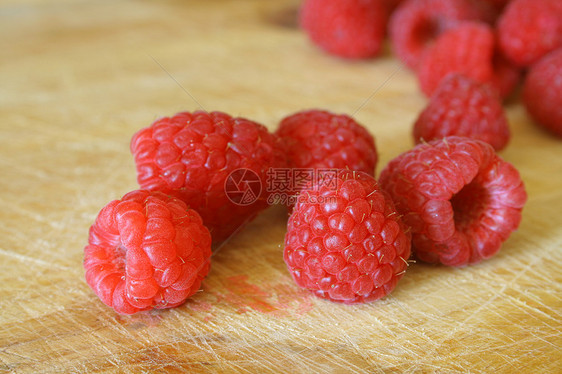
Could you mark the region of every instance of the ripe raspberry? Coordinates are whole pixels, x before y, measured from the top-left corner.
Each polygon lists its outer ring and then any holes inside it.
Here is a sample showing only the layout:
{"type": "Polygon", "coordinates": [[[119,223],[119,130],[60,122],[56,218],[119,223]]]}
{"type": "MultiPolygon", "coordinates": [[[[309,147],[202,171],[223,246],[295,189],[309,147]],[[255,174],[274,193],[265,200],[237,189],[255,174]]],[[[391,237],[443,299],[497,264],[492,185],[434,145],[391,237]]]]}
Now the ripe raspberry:
{"type": "Polygon", "coordinates": [[[307,110],[288,116],[282,120],[276,133],[284,143],[287,154],[289,166],[296,168],[308,168],[347,169],[364,172],[374,176],[377,159],[377,153],[373,136],[361,125],[347,115],[338,115],[322,110],[307,110]]]}
{"type": "Polygon", "coordinates": [[[508,5],[498,21],[499,44],[506,57],[520,66],[529,66],[548,53],[562,46],[562,1],[558,0],[513,0],[508,5]]]}
{"type": "Polygon", "coordinates": [[[373,57],[380,53],[384,39],[388,15],[386,7],[382,0],[305,0],[301,7],[300,20],[302,26],[313,42],[328,53],[347,58],[364,58],[373,57]]]}
{"type": "Polygon", "coordinates": [[[492,63],[494,50],[494,37],[492,29],[487,24],[472,22],[465,22],[440,35],[433,46],[428,49],[420,62],[418,73],[418,77],[422,91],[427,95],[431,95],[445,76],[452,72],[460,73],[483,83],[492,81],[494,76],[492,63]]]}
{"type": "MultiPolygon", "coordinates": [[[[141,130],[132,137],[131,148],[136,164],[138,182],[143,189],[164,191],[181,199],[191,208],[197,211],[212,234],[214,243],[220,242],[228,237],[267,206],[268,192],[263,188],[256,190],[255,202],[245,205],[232,202],[225,191],[225,184],[230,174],[238,169],[250,169],[249,175],[256,177],[257,186],[266,186],[267,170],[271,167],[284,167],[285,156],[279,140],[263,126],[243,118],[235,118],[223,113],[197,111],[193,113],[179,113],[172,117],[165,117],[157,120],[149,127],[141,130]]],[[[233,186],[252,192],[248,183],[233,186]]]]}
{"type": "Polygon", "coordinates": [[[471,20],[477,16],[467,0],[407,0],[398,7],[392,15],[389,22],[389,34],[395,54],[410,68],[416,69],[423,53],[438,35],[462,20],[471,20]]]}
{"type": "Polygon", "coordinates": [[[364,173],[347,170],[342,170],[335,172],[329,183],[318,184],[312,189],[302,193],[289,219],[287,232],[285,238],[284,259],[293,278],[299,286],[310,290],[320,297],[349,304],[366,302],[378,299],[390,293],[405,271],[410,253],[410,237],[396,212],[392,201],[378,186],[374,178],[364,173]]]}
{"type": "Polygon", "coordinates": [[[503,108],[498,96],[488,85],[484,85],[462,75],[452,74],[442,80],[440,85],[431,98],[430,102],[418,118],[414,126],[414,138],[417,144],[422,140],[429,141],[453,135],[470,137],[484,141],[490,144],[497,150],[504,148],[510,139],[510,132],[503,108]]]}
{"type": "Polygon", "coordinates": [[[380,178],[381,187],[391,195],[405,223],[411,227],[413,235],[413,251],[420,260],[431,263],[440,263],[451,266],[460,266],[476,263],[497,253],[501,245],[518,226],[521,219],[521,211],[526,201],[527,196],[519,174],[513,166],[496,155],[489,144],[476,140],[460,137],[450,137],[425,144],[421,144],[392,160],[382,172],[380,178]]]}
{"type": "Polygon", "coordinates": [[[86,281],[102,302],[122,314],[132,314],[142,310],[170,308],[180,305],[198,290],[210,267],[211,247],[211,238],[199,215],[179,200],[161,193],[138,190],[127,194],[120,200],[113,200],[101,210],[89,232],[89,243],[84,250],[84,264],[86,281]]]}
{"type": "Polygon", "coordinates": [[[525,81],[523,92],[523,101],[528,111],[538,124],[542,126],[558,136],[562,137],[562,47],[548,54],[531,67],[525,81]]]}

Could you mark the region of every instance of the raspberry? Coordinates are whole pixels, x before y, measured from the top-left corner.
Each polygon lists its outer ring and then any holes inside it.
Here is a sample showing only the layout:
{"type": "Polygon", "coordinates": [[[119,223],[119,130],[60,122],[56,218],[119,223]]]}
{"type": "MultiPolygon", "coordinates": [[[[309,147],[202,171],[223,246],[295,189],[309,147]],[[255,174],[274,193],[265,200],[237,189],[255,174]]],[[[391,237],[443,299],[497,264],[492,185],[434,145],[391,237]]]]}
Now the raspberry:
{"type": "Polygon", "coordinates": [[[301,7],[300,18],[301,25],[313,42],[328,53],[346,58],[364,58],[373,57],[380,53],[384,39],[388,15],[386,7],[382,0],[305,0],[301,7]]]}
{"type": "Polygon", "coordinates": [[[456,24],[458,21],[475,19],[475,15],[473,10],[468,2],[464,0],[409,0],[399,5],[392,15],[389,22],[389,34],[395,54],[409,67],[413,69],[417,69],[419,61],[423,53],[426,49],[434,40],[439,35],[445,30],[456,24]]]}
{"type": "Polygon", "coordinates": [[[431,263],[439,263],[451,266],[460,266],[476,263],[497,253],[501,245],[518,226],[521,219],[521,212],[527,197],[522,181],[517,170],[509,163],[497,156],[490,145],[481,141],[462,137],[450,137],[421,144],[391,161],[381,173],[380,184],[392,197],[405,223],[412,228],[413,250],[420,260],[431,263]]]}
{"type": "Polygon", "coordinates": [[[341,170],[334,173],[330,183],[316,184],[315,188],[302,192],[289,219],[287,232],[285,238],[284,259],[293,278],[299,286],[310,290],[320,297],[349,304],[366,302],[378,299],[390,293],[405,271],[410,253],[410,236],[397,214],[390,198],[381,190],[373,177],[361,172],[355,172],[348,170],[341,170]]]}
{"type": "Polygon", "coordinates": [[[497,150],[504,148],[509,141],[510,133],[508,125],[501,102],[496,94],[488,85],[484,85],[462,75],[452,74],[442,80],[440,85],[431,98],[430,102],[418,118],[414,126],[414,138],[417,144],[423,140],[428,141],[454,135],[470,137],[484,141],[490,144],[497,150]]]}
{"type": "Polygon", "coordinates": [[[377,153],[373,136],[361,125],[349,116],[343,114],[339,115],[321,110],[307,110],[288,116],[282,120],[276,133],[284,143],[286,149],[289,166],[296,168],[308,168],[347,169],[364,172],[374,176],[377,159],[377,153]]]}
{"type": "Polygon", "coordinates": [[[154,308],[160,309],[178,306],[197,291],[210,268],[211,246],[211,238],[199,215],[179,200],[161,193],[138,190],[127,194],[120,200],[114,200],[104,207],[99,213],[89,232],[89,243],[84,250],[84,264],[86,281],[102,302],[122,314],[130,314],[154,308]]]}
{"type": "Polygon", "coordinates": [[[509,3],[498,21],[499,44],[506,57],[520,66],[528,66],[539,60],[543,56],[549,52],[562,46],[562,1],[558,0],[514,0],[509,3]]]}
{"type": "MultiPolygon", "coordinates": [[[[225,191],[225,184],[232,172],[238,169],[249,170],[249,175],[257,177],[255,182],[262,186],[266,186],[267,170],[271,167],[284,166],[285,156],[279,140],[263,126],[243,118],[235,118],[223,113],[197,111],[193,113],[185,112],[159,119],[149,127],[141,130],[132,137],[131,148],[136,164],[138,181],[142,189],[158,190],[171,194],[181,199],[191,208],[197,211],[212,234],[214,243],[225,240],[260,211],[266,207],[268,194],[264,187],[257,191],[253,203],[241,204],[231,201],[225,191]]],[[[247,183],[241,183],[239,187],[249,191],[247,183]]]]}
{"type": "Polygon", "coordinates": [[[562,138],[562,47],[548,54],[531,67],[526,78],[523,90],[523,100],[527,110],[537,123],[562,138]]]}
{"type": "Polygon", "coordinates": [[[418,77],[422,91],[427,95],[431,95],[445,76],[453,72],[461,73],[482,83],[492,81],[494,76],[492,66],[494,47],[494,37],[492,29],[487,24],[472,22],[465,22],[439,36],[434,45],[429,48],[420,62],[418,73],[418,77]]]}
{"type": "Polygon", "coordinates": [[[484,23],[470,22],[463,22],[441,34],[433,45],[427,49],[419,64],[418,77],[422,91],[428,96],[432,94],[444,77],[451,73],[460,73],[483,83],[491,83],[498,92],[502,98],[508,96],[513,90],[519,81],[520,75],[519,69],[505,59],[501,53],[495,48],[496,45],[492,29],[484,23]]]}

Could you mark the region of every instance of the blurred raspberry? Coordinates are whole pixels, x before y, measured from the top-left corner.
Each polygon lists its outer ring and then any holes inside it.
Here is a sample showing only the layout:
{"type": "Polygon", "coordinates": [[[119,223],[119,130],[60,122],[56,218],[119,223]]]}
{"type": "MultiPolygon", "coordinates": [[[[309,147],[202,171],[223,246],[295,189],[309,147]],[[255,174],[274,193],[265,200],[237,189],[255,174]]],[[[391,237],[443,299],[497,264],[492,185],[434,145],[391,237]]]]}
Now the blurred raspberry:
{"type": "Polygon", "coordinates": [[[476,19],[477,15],[470,3],[465,0],[407,0],[399,5],[390,18],[389,27],[389,34],[395,54],[410,68],[416,69],[423,53],[441,33],[453,26],[459,21],[476,19]]]}
{"type": "Polygon", "coordinates": [[[430,47],[420,63],[418,75],[422,91],[427,95],[431,95],[439,85],[442,79],[450,73],[460,73],[481,82],[487,82],[492,79],[493,73],[491,64],[494,45],[494,38],[492,29],[486,24],[467,22],[461,25],[449,30],[438,38],[434,45],[430,47]]]}
{"type": "Polygon", "coordinates": [[[514,0],[509,3],[498,21],[499,44],[504,54],[513,62],[521,66],[529,66],[548,53],[562,46],[562,1],[558,0],[514,0]]]}
{"type": "Polygon", "coordinates": [[[418,77],[423,92],[430,96],[443,78],[451,73],[459,73],[472,78],[482,83],[491,83],[501,97],[505,98],[511,94],[521,79],[521,70],[505,58],[499,50],[491,28],[484,23],[470,22],[459,22],[441,35],[432,46],[428,48],[419,65],[418,77]]]}
{"type": "Polygon", "coordinates": [[[414,126],[414,136],[416,143],[438,139],[451,135],[464,136],[484,141],[490,144],[497,150],[504,148],[509,141],[510,133],[506,117],[500,100],[496,93],[487,85],[481,84],[467,77],[457,74],[451,74],[442,80],[440,85],[433,95],[428,105],[420,115],[414,126]]]}
{"type": "Polygon", "coordinates": [[[562,47],[550,53],[541,59],[530,68],[524,84],[523,95],[523,101],[527,110],[537,123],[554,134],[562,137],[562,47]]]}
{"type": "Polygon", "coordinates": [[[388,13],[386,6],[382,0],[305,0],[302,5],[300,15],[300,21],[303,28],[313,42],[328,53],[345,58],[367,58],[376,56],[380,52],[385,35],[388,13]]]}

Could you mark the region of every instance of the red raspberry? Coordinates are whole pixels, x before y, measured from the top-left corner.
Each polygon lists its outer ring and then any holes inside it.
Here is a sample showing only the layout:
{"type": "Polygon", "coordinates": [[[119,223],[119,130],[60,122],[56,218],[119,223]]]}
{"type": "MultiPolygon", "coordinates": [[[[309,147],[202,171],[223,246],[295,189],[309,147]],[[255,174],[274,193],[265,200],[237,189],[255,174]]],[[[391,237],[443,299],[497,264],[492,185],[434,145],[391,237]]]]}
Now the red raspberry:
{"type": "Polygon", "coordinates": [[[211,238],[199,215],[179,200],[161,193],[138,190],[127,194],[120,200],[113,200],[101,210],[89,232],[89,243],[84,250],[84,264],[86,281],[102,302],[122,314],[132,314],[142,310],[170,308],[180,305],[198,290],[210,267],[211,247],[211,238]]]}
{"type": "Polygon", "coordinates": [[[411,227],[413,235],[413,251],[422,261],[453,266],[460,266],[476,263],[497,253],[501,245],[518,226],[521,219],[521,212],[527,197],[523,183],[516,169],[509,163],[497,156],[489,144],[477,140],[461,137],[450,137],[425,144],[421,144],[392,160],[382,172],[380,178],[381,187],[391,195],[405,223],[411,227]]]}
{"type": "Polygon", "coordinates": [[[421,89],[426,95],[430,96],[445,76],[454,72],[460,73],[483,83],[492,81],[494,76],[492,63],[494,50],[494,37],[492,29],[487,24],[472,22],[465,22],[439,36],[434,45],[429,48],[420,62],[418,73],[421,89]]]}
{"type": "Polygon", "coordinates": [[[504,148],[510,139],[510,132],[503,108],[498,96],[488,85],[484,85],[462,75],[452,74],[443,79],[439,87],[432,96],[429,104],[420,115],[415,123],[413,132],[416,143],[423,141],[429,141],[453,135],[464,136],[484,141],[490,144],[497,150],[504,148]]]}
{"type": "Polygon", "coordinates": [[[521,66],[528,66],[537,61],[547,53],[562,46],[562,1],[558,0],[512,0],[505,9],[498,22],[499,45],[506,56],[515,63],[521,66]]]}
{"type": "Polygon", "coordinates": [[[506,60],[495,48],[495,41],[493,31],[489,26],[483,23],[469,22],[463,22],[441,34],[433,45],[427,49],[419,64],[418,75],[422,91],[429,96],[438,86],[441,80],[450,73],[460,73],[483,83],[490,82],[502,97],[507,97],[513,90],[519,81],[520,75],[519,69],[506,60]]]}
{"type": "Polygon", "coordinates": [[[284,259],[292,276],[299,286],[310,290],[320,297],[349,304],[366,302],[378,299],[390,293],[405,271],[410,253],[410,237],[396,212],[392,201],[378,186],[374,178],[364,173],[347,170],[342,170],[335,172],[329,183],[318,184],[312,189],[302,193],[289,219],[287,232],[285,238],[284,259]]]}
{"type": "MultiPolygon", "coordinates": [[[[243,118],[235,118],[223,113],[197,111],[193,113],[179,113],[172,117],[165,117],[157,120],[149,127],[141,130],[132,137],[131,148],[136,164],[138,181],[141,188],[166,192],[180,198],[190,207],[197,211],[212,234],[214,243],[220,242],[228,237],[267,206],[268,193],[265,189],[268,168],[284,166],[285,156],[278,139],[263,126],[243,118]],[[252,203],[242,204],[231,201],[224,188],[229,175],[237,169],[247,169],[250,177],[256,177],[257,189],[252,203]]],[[[239,186],[251,192],[248,183],[239,186]]]]}
{"type": "Polygon", "coordinates": [[[389,34],[395,54],[410,68],[416,69],[423,53],[433,40],[445,30],[455,25],[458,21],[475,19],[476,14],[467,0],[408,0],[401,4],[392,15],[389,22],[389,34]]]}
{"type": "Polygon", "coordinates": [[[538,124],[542,126],[558,136],[562,137],[562,47],[548,54],[531,67],[525,81],[523,92],[523,101],[528,111],[538,124]]]}
{"type": "Polygon", "coordinates": [[[301,7],[300,20],[302,26],[313,42],[328,53],[347,58],[364,58],[373,57],[380,53],[384,39],[388,15],[386,7],[382,0],[305,0],[301,7]]]}
{"type": "Polygon", "coordinates": [[[361,125],[352,118],[344,114],[338,115],[322,110],[307,110],[288,116],[282,120],[276,133],[284,143],[286,149],[289,166],[296,168],[310,168],[347,169],[364,172],[374,176],[377,159],[377,153],[373,136],[361,125]]]}

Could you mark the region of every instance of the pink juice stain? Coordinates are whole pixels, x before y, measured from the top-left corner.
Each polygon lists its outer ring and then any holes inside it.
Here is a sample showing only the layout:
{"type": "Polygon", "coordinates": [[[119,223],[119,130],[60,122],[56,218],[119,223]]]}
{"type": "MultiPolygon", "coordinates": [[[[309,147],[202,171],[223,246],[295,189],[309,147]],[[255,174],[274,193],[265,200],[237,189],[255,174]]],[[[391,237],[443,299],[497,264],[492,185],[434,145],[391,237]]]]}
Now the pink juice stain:
{"type": "Polygon", "coordinates": [[[228,304],[236,308],[236,312],[240,314],[246,313],[252,311],[264,314],[287,318],[290,317],[299,318],[305,315],[314,307],[311,298],[311,293],[307,291],[294,286],[290,281],[281,283],[257,285],[250,283],[248,275],[237,275],[224,278],[223,282],[224,288],[220,290],[205,290],[206,297],[191,299],[187,304],[190,309],[198,312],[207,313],[206,321],[213,319],[213,313],[218,304],[228,304]]]}

